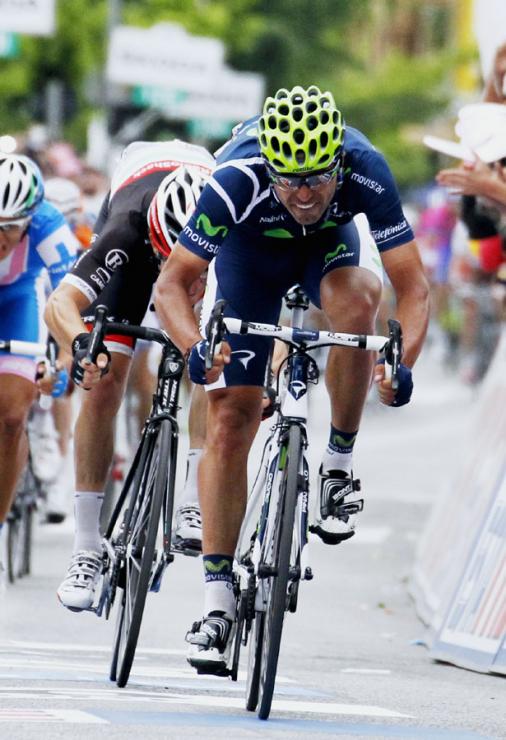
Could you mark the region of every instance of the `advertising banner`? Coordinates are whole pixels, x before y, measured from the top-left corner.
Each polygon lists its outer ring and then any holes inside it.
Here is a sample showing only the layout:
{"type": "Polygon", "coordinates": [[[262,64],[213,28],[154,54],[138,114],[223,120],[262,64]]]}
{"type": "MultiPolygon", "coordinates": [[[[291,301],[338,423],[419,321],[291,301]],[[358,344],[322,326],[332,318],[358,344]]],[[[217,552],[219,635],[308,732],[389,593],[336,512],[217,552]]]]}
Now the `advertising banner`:
{"type": "Polygon", "coordinates": [[[442,497],[434,509],[419,546],[410,587],[419,615],[430,626],[426,641],[432,645],[431,657],[482,671],[506,673],[506,652],[504,644],[506,633],[506,333],[504,329],[500,342],[482,386],[461,467],[446,495],[442,497]]]}

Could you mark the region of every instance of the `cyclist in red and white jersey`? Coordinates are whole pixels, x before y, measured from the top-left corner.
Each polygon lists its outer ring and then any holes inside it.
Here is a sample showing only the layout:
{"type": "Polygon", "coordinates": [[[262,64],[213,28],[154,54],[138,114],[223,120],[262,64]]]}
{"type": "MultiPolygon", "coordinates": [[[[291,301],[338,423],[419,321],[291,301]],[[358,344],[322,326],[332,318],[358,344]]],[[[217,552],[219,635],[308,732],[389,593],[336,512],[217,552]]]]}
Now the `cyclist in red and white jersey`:
{"type": "MultiPolygon", "coordinates": [[[[90,393],[84,394],[75,432],[76,485],[75,498],[75,540],[69,571],[58,590],[58,596],[63,605],[75,611],[90,608],[101,565],[101,540],[99,532],[99,520],[107,477],[113,454],[114,420],[123,397],[135,342],[132,338],[107,335],[95,364],[83,366],[89,340],[88,328],[97,304],[106,304],[110,320],[140,325],[150,304],[152,288],[158,276],[161,259],[168,256],[179,232],[192,212],[206,180],[214,165],[214,159],[204,148],[175,140],[166,142],[135,142],[126,148],[112,177],[111,189],[102,206],[90,249],[86,251],[50,298],[46,312],[48,326],[62,347],[70,349],[74,357],[72,372],[73,379],[90,393]]],[[[200,277],[189,287],[188,300],[194,304],[203,294],[203,283],[200,277]]],[[[189,524],[201,525],[194,512],[189,524]]]]}

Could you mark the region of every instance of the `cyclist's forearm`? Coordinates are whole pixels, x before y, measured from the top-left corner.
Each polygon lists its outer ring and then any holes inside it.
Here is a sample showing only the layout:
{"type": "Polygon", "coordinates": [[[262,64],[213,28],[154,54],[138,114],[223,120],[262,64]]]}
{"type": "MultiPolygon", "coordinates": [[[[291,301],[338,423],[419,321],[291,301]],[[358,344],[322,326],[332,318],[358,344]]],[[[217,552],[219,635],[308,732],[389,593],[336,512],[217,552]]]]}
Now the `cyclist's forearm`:
{"type": "Polygon", "coordinates": [[[61,286],[52,293],[48,300],[44,315],[44,318],[51,334],[59,345],[61,351],[71,355],[72,351],[71,347],[73,339],[79,334],[88,331],[81,317],[80,313],[81,307],[77,306],[75,301],[65,288],[61,286]]]}
{"type": "Polygon", "coordinates": [[[403,333],[403,354],[402,363],[408,367],[412,367],[415,363],[422,348],[427,330],[429,318],[429,296],[423,285],[414,287],[406,294],[401,293],[397,295],[397,318],[400,322],[403,333]]]}
{"type": "Polygon", "coordinates": [[[167,332],[180,351],[185,355],[196,342],[200,341],[201,337],[188,292],[188,288],[178,281],[168,279],[161,275],[155,287],[154,300],[157,315],[161,325],[167,332]]]}

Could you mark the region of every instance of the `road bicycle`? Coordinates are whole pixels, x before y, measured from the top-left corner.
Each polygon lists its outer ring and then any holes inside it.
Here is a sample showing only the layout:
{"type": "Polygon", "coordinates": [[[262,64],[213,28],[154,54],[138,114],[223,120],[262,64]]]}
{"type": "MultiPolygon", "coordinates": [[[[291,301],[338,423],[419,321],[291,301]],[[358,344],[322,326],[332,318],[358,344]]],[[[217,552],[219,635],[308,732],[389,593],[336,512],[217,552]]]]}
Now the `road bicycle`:
{"type": "Polygon", "coordinates": [[[90,609],[108,620],[114,602],[119,599],[109,678],[122,688],[127,684],[135,655],[147,594],[159,591],[166,566],[173,562],[176,550],[171,543],[178,442],[179,433],[177,421],[179,390],[185,363],[182,355],[163,330],[107,321],[105,307],[101,306],[96,309],[86,360],[94,363],[106,333],[118,334],[160,343],[162,350],[152,408],[144,426],[139,444],[106,528],[103,540],[104,556],[101,585],[97,601],[90,609]]]}
{"type": "MultiPolygon", "coordinates": [[[[230,676],[236,676],[241,646],[249,644],[246,695],[246,708],[250,711],[258,710],[259,719],[267,719],[271,711],[285,612],[296,612],[300,582],[314,578],[308,555],[309,468],[305,453],[307,447],[308,385],[318,383],[319,369],[310,351],[323,346],[341,346],[385,353],[387,377],[391,377],[394,390],[398,387],[397,373],[402,353],[402,335],[400,325],[396,320],[389,320],[389,337],[347,334],[303,329],[303,315],[309,304],[308,298],[299,286],[294,286],[285,297],[286,306],[291,310],[291,326],[279,326],[249,322],[223,316],[225,301],[219,301],[213,309],[207,332],[208,344],[206,366],[209,370],[217,347],[226,334],[251,334],[274,338],[285,342],[290,350],[277,375],[277,397],[274,420],[262,454],[260,467],[250,494],[235,556],[235,591],[237,599],[237,629],[231,657],[230,676]]],[[[343,505],[340,513],[353,514],[361,509],[363,501],[343,505]]],[[[354,480],[354,490],[359,490],[359,482],[354,480]]]]}
{"type": "MultiPolygon", "coordinates": [[[[6,526],[6,565],[8,582],[12,583],[29,574],[31,570],[33,527],[36,511],[43,506],[43,496],[42,485],[35,472],[32,462],[32,455],[29,444],[28,459],[17,485],[15,498],[7,517],[6,526]]],[[[0,340],[0,350],[8,353],[25,356],[33,356],[43,358],[45,362],[49,362],[50,373],[55,373],[56,356],[53,343],[30,342],[19,340],[0,340]]]]}

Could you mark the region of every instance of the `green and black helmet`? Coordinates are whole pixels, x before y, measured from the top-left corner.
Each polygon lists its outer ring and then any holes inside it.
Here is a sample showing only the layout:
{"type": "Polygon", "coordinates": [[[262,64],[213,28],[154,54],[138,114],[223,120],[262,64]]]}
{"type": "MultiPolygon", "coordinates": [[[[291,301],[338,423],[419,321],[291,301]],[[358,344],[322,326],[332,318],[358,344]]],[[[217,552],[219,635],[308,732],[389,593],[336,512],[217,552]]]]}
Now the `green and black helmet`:
{"type": "Polygon", "coordinates": [[[344,138],[345,124],[340,112],[336,107],[333,95],[327,91],[322,93],[319,88],[313,85],[306,89],[298,85],[290,90],[282,88],[273,97],[268,97],[264,104],[263,113],[259,120],[259,138],[261,153],[271,167],[278,173],[293,174],[322,170],[332,165],[340,155],[344,138]]]}

